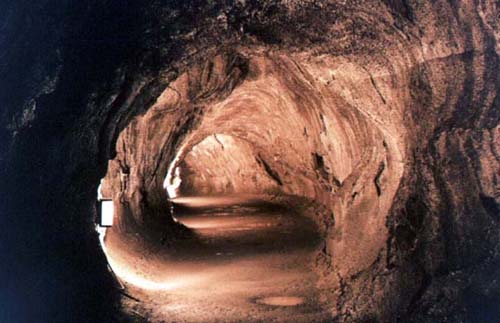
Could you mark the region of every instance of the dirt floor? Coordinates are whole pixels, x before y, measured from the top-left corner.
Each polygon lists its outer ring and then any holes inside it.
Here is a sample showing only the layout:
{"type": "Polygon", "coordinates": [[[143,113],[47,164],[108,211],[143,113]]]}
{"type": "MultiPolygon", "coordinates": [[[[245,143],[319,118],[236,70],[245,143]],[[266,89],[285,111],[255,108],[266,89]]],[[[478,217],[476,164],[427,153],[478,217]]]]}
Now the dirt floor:
{"type": "Polygon", "coordinates": [[[316,288],[317,277],[311,268],[315,250],[319,241],[318,232],[312,220],[280,207],[262,201],[237,198],[193,198],[178,198],[174,207],[174,217],[193,231],[192,237],[177,240],[173,243],[164,243],[146,251],[138,244],[127,240],[126,244],[110,231],[105,241],[108,258],[113,269],[125,286],[128,294],[137,299],[123,298],[124,310],[139,318],[145,318],[153,322],[329,322],[327,311],[320,306],[320,296],[316,288]]]}

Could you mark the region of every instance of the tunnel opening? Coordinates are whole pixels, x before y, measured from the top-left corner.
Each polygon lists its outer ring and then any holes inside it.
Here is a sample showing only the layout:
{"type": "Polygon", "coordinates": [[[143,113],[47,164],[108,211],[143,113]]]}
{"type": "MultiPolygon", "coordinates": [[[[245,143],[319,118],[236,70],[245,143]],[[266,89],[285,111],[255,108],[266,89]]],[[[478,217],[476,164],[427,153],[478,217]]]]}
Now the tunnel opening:
{"type": "Polygon", "coordinates": [[[10,46],[1,56],[1,212],[4,222],[1,247],[5,262],[1,321],[100,322],[104,321],[201,322],[291,321],[300,322],[418,322],[492,320],[500,316],[493,309],[499,298],[499,165],[498,7],[495,1],[387,1],[185,1],[162,1],[126,6],[110,1],[79,5],[10,1],[3,12],[2,41],[10,46]],[[176,198],[229,196],[242,190],[239,175],[202,180],[197,161],[185,161],[193,147],[205,140],[218,141],[220,134],[251,146],[252,166],[274,186],[264,192],[263,200],[182,206],[176,198]],[[270,288],[275,274],[287,282],[278,269],[293,264],[279,262],[272,245],[312,268],[318,279],[290,275],[292,291],[275,293],[270,288]],[[256,275],[264,285],[253,290],[255,280],[239,280],[238,286],[253,292],[223,299],[227,291],[213,282],[256,275]],[[115,292],[94,227],[94,217],[102,234],[101,244],[113,271],[126,289],[121,309],[110,306],[121,295],[115,292]],[[293,277],[300,277],[315,293],[293,292],[293,277]],[[241,253],[243,243],[257,244],[259,252],[241,253]],[[103,175],[101,202],[96,203],[95,191],[103,175]],[[124,310],[126,319],[118,319],[110,312],[124,310]],[[290,312],[272,307],[292,303],[290,312]],[[315,249],[307,260],[298,256],[315,249]],[[113,221],[103,221],[112,209],[113,221]]]}
{"type": "MultiPolygon", "coordinates": [[[[180,320],[188,320],[189,312],[161,304],[161,293],[184,293],[184,298],[175,298],[173,304],[197,307],[200,317],[215,312],[207,321],[230,320],[235,317],[220,312],[220,308],[238,308],[244,312],[254,310],[260,317],[291,316],[298,315],[304,320],[328,321],[330,304],[343,279],[359,273],[376,260],[387,236],[386,217],[377,215],[388,212],[402,173],[402,165],[398,162],[402,148],[393,133],[400,126],[397,119],[380,120],[373,117],[365,104],[361,106],[327,87],[323,81],[324,73],[330,73],[323,62],[302,62],[300,58],[284,55],[243,54],[233,52],[220,54],[191,67],[170,83],[146,112],[134,118],[117,137],[116,156],[110,161],[101,189],[104,196],[112,196],[116,220],[102,239],[103,249],[116,276],[135,298],[144,299],[141,308],[144,313],[168,314],[180,320]],[[206,304],[206,297],[214,298],[214,303],[206,304]],[[214,293],[202,292],[203,287],[214,293]]],[[[125,299],[127,309],[138,307],[129,299],[125,299]]]]}
{"type": "Polygon", "coordinates": [[[193,146],[185,155],[176,168],[176,172],[181,173],[177,195],[178,197],[197,196],[264,195],[279,189],[274,180],[268,174],[262,164],[258,162],[257,154],[249,142],[233,136],[224,134],[212,134],[193,146]]]}
{"type": "Polygon", "coordinates": [[[189,228],[194,229],[201,227],[181,215],[186,213],[195,214],[216,214],[220,210],[224,209],[226,213],[231,213],[233,208],[244,207],[250,212],[260,210],[274,211],[278,204],[269,202],[269,196],[280,193],[279,186],[266,170],[261,159],[257,158],[258,154],[248,141],[228,134],[214,133],[193,144],[174,160],[174,166],[169,168],[174,175],[167,174],[165,182],[170,183],[166,187],[172,205],[171,209],[174,219],[189,228]],[[207,211],[206,208],[211,208],[213,212],[207,211]]]}

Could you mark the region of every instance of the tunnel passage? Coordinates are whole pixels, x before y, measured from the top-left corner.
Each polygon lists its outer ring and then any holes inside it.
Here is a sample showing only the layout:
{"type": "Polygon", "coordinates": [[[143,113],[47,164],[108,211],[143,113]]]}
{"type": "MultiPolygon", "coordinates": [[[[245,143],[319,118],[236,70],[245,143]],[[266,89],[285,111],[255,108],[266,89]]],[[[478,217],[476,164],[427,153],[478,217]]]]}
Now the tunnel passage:
{"type": "MultiPolygon", "coordinates": [[[[220,54],[205,62],[194,66],[169,85],[145,113],[135,118],[118,137],[116,158],[109,162],[108,172],[103,182],[103,193],[115,200],[117,224],[108,231],[109,240],[132,239],[156,251],[159,245],[175,249],[176,242],[189,232],[172,216],[169,198],[190,195],[224,195],[244,192],[259,194],[264,201],[279,197],[276,201],[297,210],[305,210],[313,203],[317,208],[300,213],[315,222],[322,238],[314,247],[325,261],[307,261],[311,270],[323,272],[332,265],[337,278],[356,274],[371,264],[385,245],[387,237],[386,218],[403,171],[402,160],[405,148],[402,114],[395,112],[383,114],[384,104],[365,71],[347,62],[323,60],[313,61],[285,55],[242,54],[234,52],[220,54]],[[341,89],[356,78],[359,84],[367,83],[367,90],[352,94],[341,89]],[[328,86],[333,78],[339,88],[328,86]],[[331,69],[340,64],[343,68],[331,69]]],[[[121,268],[127,267],[127,257],[121,257],[121,268]]],[[[384,100],[391,100],[389,91],[384,100]]],[[[314,285],[321,286],[322,282],[318,281],[314,285]]],[[[328,275],[321,279],[333,279],[328,275]]]]}
{"type": "MultiPolygon", "coordinates": [[[[271,196],[314,220],[320,230],[320,246],[313,264],[333,318],[341,322],[404,322],[474,321],[471,317],[490,307],[493,319],[498,318],[499,206],[499,42],[497,1],[446,0],[426,1],[255,1],[157,1],[123,6],[117,1],[68,3],[8,1],[2,7],[2,43],[8,47],[0,57],[1,181],[2,254],[5,262],[2,306],[12,316],[0,320],[101,322],[114,313],[116,292],[94,229],[95,191],[111,160],[102,188],[103,197],[114,199],[117,221],[104,237],[108,244],[116,236],[174,248],[189,230],[174,221],[163,181],[175,159],[212,134],[223,134],[246,141],[279,188],[271,196]]],[[[149,288],[174,288],[157,281],[140,282],[149,288]]],[[[280,300],[282,294],[267,299],[280,300]]]]}
{"type": "Polygon", "coordinates": [[[179,190],[179,196],[194,195],[217,195],[252,194],[270,194],[278,189],[281,184],[279,178],[274,178],[272,173],[266,169],[263,162],[248,143],[243,140],[223,134],[214,134],[205,138],[191,149],[180,163],[179,168],[182,178],[179,190]]]}
{"type": "MultiPolygon", "coordinates": [[[[252,149],[260,169],[264,169],[276,188],[284,194],[308,198],[334,210],[336,226],[324,229],[330,232],[326,245],[344,261],[337,264],[346,273],[354,273],[375,258],[386,237],[385,216],[375,216],[388,211],[402,174],[401,158],[404,151],[404,128],[401,122],[402,115],[394,112],[383,114],[379,111],[383,105],[373,87],[354,96],[332,89],[324,79],[332,77],[328,61],[302,63],[296,58],[277,55],[273,56],[257,55],[246,57],[235,53],[216,56],[205,63],[195,66],[167,87],[151,108],[143,115],[138,117],[120,134],[117,144],[117,157],[110,163],[104,187],[113,196],[119,196],[126,210],[123,216],[128,222],[143,228],[152,227],[160,220],[167,226],[174,224],[165,215],[168,203],[163,181],[188,151],[211,135],[222,133],[247,143],[252,149]],[[124,171],[129,173],[126,177],[127,185],[121,184],[124,171]],[[379,109],[375,114],[370,109],[379,109]]],[[[365,72],[345,63],[345,74],[337,69],[337,83],[352,82],[353,74],[365,72]]],[[[333,219],[316,219],[322,223],[333,223],[333,219]]],[[[360,82],[372,83],[370,79],[363,78],[360,82]]],[[[234,185],[245,186],[234,178],[234,185]]],[[[334,65],[340,62],[329,62],[334,65]]]]}

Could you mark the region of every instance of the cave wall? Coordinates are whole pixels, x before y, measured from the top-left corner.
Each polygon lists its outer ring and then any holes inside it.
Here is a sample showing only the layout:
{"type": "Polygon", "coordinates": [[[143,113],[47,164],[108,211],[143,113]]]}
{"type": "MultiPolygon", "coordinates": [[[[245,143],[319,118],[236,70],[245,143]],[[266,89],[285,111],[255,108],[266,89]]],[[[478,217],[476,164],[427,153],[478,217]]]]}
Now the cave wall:
{"type": "MultiPolygon", "coordinates": [[[[324,285],[331,293],[333,315],[340,321],[493,321],[497,314],[498,286],[498,150],[498,59],[499,47],[498,4],[494,1],[447,1],[285,2],[263,2],[204,4],[188,1],[174,7],[161,3],[120,5],[112,1],[89,3],[42,1],[9,1],[2,3],[1,44],[8,49],[1,58],[0,118],[2,254],[8,266],[1,271],[5,284],[2,314],[6,321],[18,320],[102,322],[103,314],[112,321],[119,312],[113,305],[117,297],[93,228],[95,195],[99,181],[106,173],[108,159],[124,159],[123,137],[140,145],[150,135],[163,153],[146,152],[130,161],[133,176],[140,178],[125,195],[139,213],[130,216],[140,223],[149,217],[140,213],[145,206],[161,211],[166,204],[161,179],[181,141],[196,143],[208,134],[208,126],[222,128],[227,122],[222,116],[240,103],[280,123],[286,113],[287,132],[274,124],[261,125],[273,130],[276,140],[247,128],[239,133],[258,150],[266,153],[265,143],[274,145],[281,155],[261,154],[272,170],[283,180],[283,191],[319,200],[330,208],[335,218],[324,253],[324,285]],[[232,50],[240,51],[248,64],[220,58],[219,73],[188,86],[210,58],[232,50]],[[132,129],[159,117],[162,107],[173,111],[142,137],[132,129]],[[229,104],[239,91],[254,96],[259,105],[239,99],[229,104]],[[176,105],[176,92],[166,87],[176,78],[183,102],[176,105]],[[367,245],[367,257],[355,251],[367,245]],[[275,93],[269,82],[286,91],[275,93]],[[298,139],[291,148],[285,138],[298,139]],[[275,99],[285,93],[286,104],[275,99]],[[304,139],[304,124],[311,139],[304,139]],[[295,150],[317,153],[303,155],[295,150]],[[163,157],[147,162],[149,156],[163,157]],[[185,134],[186,127],[197,131],[185,134]],[[355,132],[356,142],[348,142],[355,132]]],[[[118,177],[119,164],[109,165],[118,177]]],[[[153,215],[147,221],[154,223],[161,214],[153,215]]]]}

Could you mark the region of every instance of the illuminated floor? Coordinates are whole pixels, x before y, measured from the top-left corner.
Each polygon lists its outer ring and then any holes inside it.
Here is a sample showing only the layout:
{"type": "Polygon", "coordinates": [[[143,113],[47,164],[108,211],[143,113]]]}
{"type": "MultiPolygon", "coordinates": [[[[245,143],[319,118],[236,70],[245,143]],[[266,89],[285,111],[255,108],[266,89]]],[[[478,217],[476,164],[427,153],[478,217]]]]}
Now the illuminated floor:
{"type": "MultiPolygon", "coordinates": [[[[281,209],[253,201],[245,203],[241,200],[196,199],[178,200],[185,206],[195,207],[186,209],[181,205],[175,208],[175,217],[196,232],[196,238],[181,240],[147,252],[136,250],[129,244],[123,253],[109,252],[116,262],[127,267],[132,283],[126,283],[128,292],[141,301],[140,303],[124,297],[124,307],[138,317],[144,317],[153,322],[328,322],[328,315],[319,305],[319,295],[315,288],[316,277],[309,266],[313,263],[314,251],[318,238],[314,224],[310,220],[281,209]],[[124,265],[125,256],[129,261],[128,265],[124,265]]],[[[111,234],[106,243],[111,245],[118,242],[111,234]]]]}

